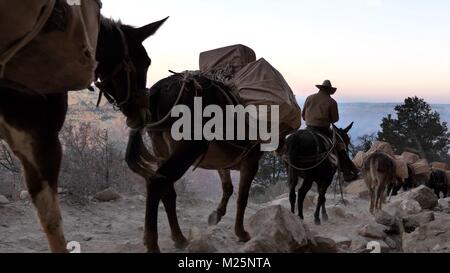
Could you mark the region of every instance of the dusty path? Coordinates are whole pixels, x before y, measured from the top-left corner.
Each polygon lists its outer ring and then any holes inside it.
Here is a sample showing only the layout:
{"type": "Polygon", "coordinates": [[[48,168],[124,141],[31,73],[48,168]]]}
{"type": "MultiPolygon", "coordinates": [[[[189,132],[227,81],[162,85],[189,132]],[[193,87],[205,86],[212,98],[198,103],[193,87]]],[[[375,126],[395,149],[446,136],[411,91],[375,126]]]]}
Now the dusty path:
{"type": "MultiPolygon", "coordinates": [[[[80,241],[83,252],[118,253],[135,253],[146,252],[142,242],[143,233],[145,204],[143,196],[127,196],[116,202],[104,203],[90,202],[85,206],[71,204],[63,197],[61,206],[63,211],[64,227],[68,241],[80,241]]],[[[32,206],[29,202],[19,201],[0,207],[0,252],[47,252],[46,240],[40,228],[32,206]]],[[[367,222],[370,218],[367,212],[367,201],[346,196],[350,203],[344,208],[345,216],[335,213],[333,207],[335,203],[331,194],[328,199],[330,210],[330,221],[316,227],[313,223],[313,205],[305,210],[305,222],[315,233],[329,237],[354,237],[360,225],[367,222]]],[[[216,206],[215,202],[203,200],[180,198],[178,208],[180,223],[185,235],[189,236],[191,228],[197,229],[203,232],[208,229],[207,220],[210,213],[216,206]]],[[[223,247],[219,252],[239,252],[243,243],[238,243],[234,235],[235,195],[230,202],[228,214],[214,231],[215,237],[224,242],[223,247]]],[[[159,216],[160,247],[163,252],[177,252],[170,238],[170,233],[165,212],[161,206],[159,216]]],[[[246,214],[248,218],[259,209],[270,204],[259,205],[250,204],[246,214]]],[[[280,200],[281,205],[288,207],[288,200],[280,200]]]]}

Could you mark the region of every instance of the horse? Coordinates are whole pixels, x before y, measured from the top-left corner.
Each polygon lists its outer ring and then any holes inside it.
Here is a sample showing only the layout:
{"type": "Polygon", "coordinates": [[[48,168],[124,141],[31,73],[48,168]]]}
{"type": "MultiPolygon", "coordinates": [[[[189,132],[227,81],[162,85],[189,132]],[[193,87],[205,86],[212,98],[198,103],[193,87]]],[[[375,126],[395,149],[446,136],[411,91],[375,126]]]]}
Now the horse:
{"type": "Polygon", "coordinates": [[[382,203],[384,199],[386,188],[395,183],[396,178],[395,173],[395,163],[393,159],[392,159],[384,153],[380,152],[377,152],[372,154],[365,160],[363,168],[363,174],[365,182],[370,193],[370,209],[371,215],[382,209],[382,203]]]}
{"type": "MultiPolygon", "coordinates": [[[[326,193],[334,178],[337,168],[328,158],[331,153],[335,150],[336,145],[344,147],[347,151],[350,144],[350,138],[348,134],[353,126],[352,122],[346,129],[340,129],[334,126],[336,142],[328,145],[314,132],[309,129],[305,130],[300,130],[288,137],[286,141],[287,154],[288,180],[290,191],[290,201],[292,213],[295,213],[295,208],[297,196],[296,193],[296,188],[299,178],[303,178],[303,183],[301,187],[298,191],[298,214],[301,219],[304,219],[303,212],[303,205],[305,197],[310,190],[314,182],[317,183],[319,195],[317,206],[314,217],[316,226],[321,224],[320,215],[322,209],[322,219],[327,222],[328,218],[325,205],[326,201],[326,193]]],[[[349,159],[341,148],[337,154],[341,167],[349,167],[349,159]]]]}
{"type": "MultiPolygon", "coordinates": [[[[62,150],[58,135],[65,121],[68,105],[68,93],[64,92],[55,94],[36,96],[21,93],[12,89],[0,88],[0,136],[8,145],[12,151],[20,160],[24,170],[27,187],[39,218],[42,227],[47,237],[50,250],[54,252],[67,252],[57,191],[59,170],[61,164],[62,150]]],[[[135,84],[129,89],[145,89],[147,70],[150,64],[150,60],[142,42],[154,34],[167,19],[146,25],[140,28],[136,28],[107,19],[101,18],[96,58],[99,63],[97,71],[112,71],[118,65],[115,61],[122,60],[125,44],[127,51],[132,52],[126,61],[139,68],[137,72],[133,72],[136,79],[135,84]]],[[[111,74],[111,80],[119,82],[123,79],[122,73],[111,74]]],[[[129,110],[128,114],[132,115],[133,110],[129,110]]]]}

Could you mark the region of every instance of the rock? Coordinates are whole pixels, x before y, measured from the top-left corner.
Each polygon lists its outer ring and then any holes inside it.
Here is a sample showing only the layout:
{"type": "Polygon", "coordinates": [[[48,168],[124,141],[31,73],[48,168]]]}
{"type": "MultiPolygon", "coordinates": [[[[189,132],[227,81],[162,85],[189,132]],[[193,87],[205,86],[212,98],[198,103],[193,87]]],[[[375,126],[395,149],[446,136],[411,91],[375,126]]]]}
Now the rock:
{"type": "Polygon", "coordinates": [[[331,239],[335,242],[338,247],[340,248],[349,249],[352,243],[352,239],[349,238],[344,236],[336,235],[329,238],[331,239]]]}
{"type": "Polygon", "coordinates": [[[450,213],[450,198],[447,198],[443,199],[439,199],[438,204],[439,209],[444,212],[449,213],[450,213]]]}
{"type": "MultiPolygon", "coordinates": [[[[280,197],[273,201],[268,204],[268,206],[275,206],[280,205],[285,208],[289,210],[291,209],[291,205],[290,202],[289,197],[280,197]]],[[[314,207],[314,196],[310,195],[307,195],[305,198],[303,205],[304,210],[311,209],[309,208],[314,207]]],[[[295,207],[296,211],[298,206],[296,203],[295,207]]]]}
{"type": "Polygon", "coordinates": [[[101,202],[108,202],[115,201],[121,198],[121,196],[117,193],[111,189],[108,189],[104,190],[95,194],[94,199],[95,199],[101,202]]]}
{"type": "Polygon", "coordinates": [[[329,207],[327,208],[327,212],[332,215],[339,218],[347,218],[348,215],[347,214],[344,207],[340,206],[335,206],[329,207]]]}
{"type": "Polygon", "coordinates": [[[25,201],[25,200],[29,200],[30,198],[29,192],[27,191],[21,191],[19,196],[20,200],[25,201]]]}
{"type": "Polygon", "coordinates": [[[260,210],[249,219],[250,235],[251,233],[253,239],[247,242],[243,248],[243,252],[248,253],[281,253],[306,252],[313,239],[310,232],[298,216],[296,216],[286,209],[279,205],[277,206],[271,206],[260,210]]]}
{"type": "Polygon", "coordinates": [[[400,253],[402,244],[401,241],[401,236],[395,236],[391,237],[388,237],[385,239],[385,243],[388,245],[391,250],[398,251],[399,251],[400,253]]]}
{"type": "Polygon", "coordinates": [[[1,195],[0,196],[0,205],[6,205],[10,203],[10,202],[5,196],[1,195]]]}
{"type": "Polygon", "coordinates": [[[396,225],[396,217],[395,217],[388,213],[384,211],[381,211],[375,214],[375,221],[379,224],[390,227],[396,225]]]}
{"type": "Polygon", "coordinates": [[[369,249],[369,243],[374,242],[378,243],[379,244],[381,249],[381,253],[387,253],[391,250],[388,244],[382,240],[373,240],[368,238],[362,237],[356,237],[352,242],[351,246],[350,247],[351,251],[355,253],[369,253],[375,250],[373,249],[369,249]]]}
{"type": "Polygon", "coordinates": [[[338,251],[338,247],[336,243],[333,239],[321,236],[315,236],[314,239],[314,243],[311,247],[311,251],[314,253],[337,253],[338,251]]]}
{"type": "Polygon", "coordinates": [[[386,232],[387,228],[386,226],[378,224],[379,223],[373,223],[365,225],[359,230],[358,234],[361,236],[373,239],[380,239],[384,240],[387,236],[386,232]]]}
{"type": "Polygon", "coordinates": [[[422,212],[422,208],[418,202],[414,200],[397,200],[385,206],[385,211],[386,211],[392,215],[399,216],[397,217],[403,218],[407,217],[409,215],[413,215],[422,212]]]}
{"type": "Polygon", "coordinates": [[[409,234],[405,233],[403,237],[403,249],[405,253],[450,253],[450,215],[442,214],[433,221],[427,224],[423,225],[418,228],[412,233],[409,234]]]}
{"type": "Polygon", "coordinates": [[[365,182],[363,179],[359,179],[361,180],[358,180],[349,184],[349,185],[345,187],[344,191],[346,194],[350,194],[355,195],[361,198],[369,198],[369,192],[365,182]]]}
{"type": "Polygon", "coordinates": [[[194,227],[190,230],[188,239],[190,243],[189,244],[187,248],[188,253],[213,253],[217,252],[217,248],[214,246],[213,241],[210,237],[209,234],[202,234],[200,230],[199,229],[194,227]]]}
{"type": "Polygon", "coordinates": [[[381,212],[376,213],[375,218],[376,223],[380,224],[389,228],[386,231],[387,234],[398,234],[400,233],[402,229],[401,225],[401,221],[399,218],[392,215],[384,211],[379,211],[381,212]]]}
{"type": "Polygon", "coordinates": [[[425,225],[435,220],[435,216],[433,212],[423,212],[425,213],[421,213],[414,215],[409,216],[403,219],[404,223],[405,231],[409,233],[413,232],[417,228],[423,225],[425,225]]]}
{"type": "Polygon", "coordinates": [[[352,242],[350,246],[350,250],[353,252],[358,253],[362,253],[367,252],[367,245],[370,241],[370,240],[364,237],[362,237],[358,236],[352,240],[352,242]]]}
{"type": "Polygon", "coordinates": [[[419,187],[410,191],[403,193],[393,198],[393,202],[400,200],[413,200],[417,201],[420,205],[422,209],[427,210],[433,210],[438,204],[438,199],[431,189],[423,185],[419,187]]]}
{"type": "Polygon", "coordinates": [[[145,202],[146,202],[146,197],[142,195],[137,195],[137,197],[136,197],[138,201],[145,202]]]}

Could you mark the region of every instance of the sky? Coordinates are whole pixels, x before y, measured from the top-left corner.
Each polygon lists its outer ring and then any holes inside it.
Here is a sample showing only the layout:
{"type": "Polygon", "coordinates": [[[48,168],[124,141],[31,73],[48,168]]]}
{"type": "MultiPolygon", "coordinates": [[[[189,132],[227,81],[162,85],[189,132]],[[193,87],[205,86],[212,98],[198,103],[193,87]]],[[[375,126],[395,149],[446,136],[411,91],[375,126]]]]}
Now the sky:
{"type": "Polygon", "coordinates": [[[300,99],[316,91],[314,86],[328,79],[339,89],[335,99],[341,102],[400,102],[409,96],[419,96],[431,103],[450,103],[450,1],[446,0],[235,0],[165,0],[161,1],[141,0],[103,0],[103,15],[116,19],[121,19],[123,23],[140,26],[171,16],[165,25],[144,44],[152,60],[152,65],[149,71],[149,86],[169,75],[169,71],[198,70],[198,56],[203,51],[235,44],[244,44],[254,49],[258,57],[263,57],[282,73],[296,94],[300,99]]]}

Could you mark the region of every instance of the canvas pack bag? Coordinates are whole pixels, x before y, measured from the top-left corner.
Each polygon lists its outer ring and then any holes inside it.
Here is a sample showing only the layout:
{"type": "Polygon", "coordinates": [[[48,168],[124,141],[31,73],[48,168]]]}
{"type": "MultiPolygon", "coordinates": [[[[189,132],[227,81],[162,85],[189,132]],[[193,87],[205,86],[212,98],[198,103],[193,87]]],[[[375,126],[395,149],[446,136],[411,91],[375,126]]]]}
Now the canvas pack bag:
{"type": "Polygon", "coordinates": [[[0,86],[35,94],[46,94],[85,89],[93,82],[96,65],[95,54],[99,29],[101,1],[95,0],[0,0],[0,86]]]}
{"type": "Polygon", "coordinates": [[[200,71],[209,75],[218,80],[223,82],[229,80],[246,65],[256,61],[256,55],[254,51],[250,48],[244,45],[238,44],[239,45],[234,45],[203,52],[200,55],[199,61],[200,71]]]}
{"type": "MultiPolygon", "coordinates": [[[[295,95],[282,75],[268,62],[263,57],[257,61],[249,64],[242,68],[232,79],[234,90],[239,98],[240,102],[245,106],[252,105],[259,106],[264,105],[269,107],[274,105],[279,107],[279,120],[280,132],[284,136],[300,128],[301,124],[301,110],[296,100],[295,95]]],[[[276,122],[268,117],[266,122],[276,122]]],[[[261,119],[260,115],[257,119],[261,119]]]]}
{"type": "Polygon", "coordinates": [[[437,170],[447,171],[448,169],[448,165],[446,163],[440,162],[433,162],[431,165],[433,169],[439,169],[437,170]]]}

